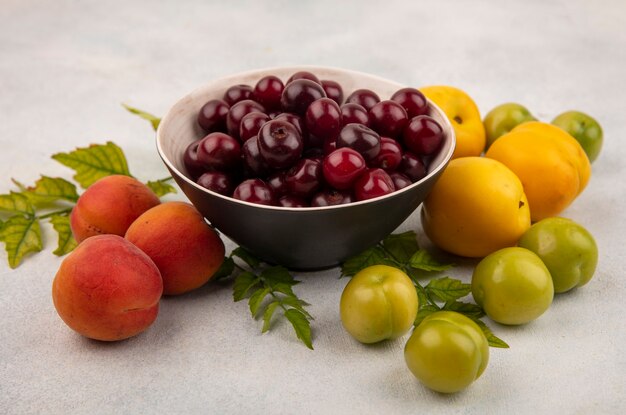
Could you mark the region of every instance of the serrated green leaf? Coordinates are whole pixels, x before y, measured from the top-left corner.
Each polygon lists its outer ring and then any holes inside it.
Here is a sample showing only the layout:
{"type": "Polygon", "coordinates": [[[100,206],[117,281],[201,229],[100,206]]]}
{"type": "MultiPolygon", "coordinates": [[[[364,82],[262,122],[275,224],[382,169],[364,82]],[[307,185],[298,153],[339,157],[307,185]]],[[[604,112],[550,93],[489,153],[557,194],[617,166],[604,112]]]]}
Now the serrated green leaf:
{"type": "Polygon", "coordinates": [[[62,256],[72,251],[77,245],[77,243],[72,234],[69,217],[67,216],[55,215],[50,218],[50,221],[54,229],[58,234],[58,242],[56,250],[52,253],[58,256],[62,256]]]}
{"type": "Polygon", "coordinates": [[[415,232],[411,231],[397,234],[392,234],[385,238],[382,243],[387,252],[389,252],[394,259],[402,263],[407,262],[419,248],[415,232]]]}
{"type": "Polygon", "coordinates": [[[76,202],[79,197],[76,187],[74,184],[62,178],[53,178],[42,175],[40,179],[36,181],[34,186],[25,188],[23,190],[23,195],[27,197],[33,204],[43,204],[53,202],[59,200],[66,200],[72,202],[76,202]]]}
{"type": "Polygon", "coordinates": [[[122,105],[125,109],[134,114],[150,122],[154,130],[156,131],[160,123],[161,119],[162,118],[156,117],[156,116],[142,110],[135,108],[123,103],[122,105]]]}
{"type": "Polygon", "coordinates": [[[471,292],[471,285],[456,279],[452,279],[448,277],[444,277],[431,280],[426,286],[425,288],[428,294],[437,298],[445,302],[454,301],[467,295],[471,292]]]}
{"type": "Polygon", "coordinates": [[[173,193],[177,193],[176,188],[172,185],[165,181],[159,180],[157,181],[149,181],[145,184],[159,197],[161,197],[167,194],[173,193]]]}
{"type": "Polygon", "coordinates": [[[260,277],[263,279],[271,286],[281,283],[291,285],[295,285],[299,283],[299,281],[295,280],[288,270],[282,266],[274,266],[261,271],[260,277]]]}
{"type": "Polygon", "coordinates": [[[233,259],[229,257],[225,257],[223,262],[220,267],[215,273],[212,278],[213,281],[216,281],[225,278],[229,277],[233,272],[235,268],[235,264],[233,259]]]}
{"type": "Polygon", "coordinates": [[[425,271],[443,271],[452,267],[453,267],[453,264],[447,263],[443,263],[435,259],[428,251],[421,249],[412,255],[409,260],[409,264],[412,268],[419,269],[425,271]]]}
{"type": "Polygon", "coordinates": [[[249,290],[260,282],[256,276],[250,272],[241,272],[235,279],[233,286],[233,301],[237,302],[243,299],[247,296],[249,290]]]}
{"type": "Polygon", "coordinates": [[[417,314],[416,318],[414,322],[414,326],[417,327],[423,320],[423,319],[432,314],[436,312],[441,310],[437,307],[431,304],[427,304],[425,305],[420,307],[417,314]]]}
{"type": "Polygon", "coordinates": [[[254,268],[258,267],[261,261],[256,257],[248,251],[241,247],[237,247],[232,251],[231,255],[238,257],[251,267],[254,268]]]}
{"type": "Polygon", "coordinates": [[[278,301],[274,301],[269,304],[265,310],[263,316],[263,322],[262,333],[263,333],[267,332],[270,328],[271,319],[279,303],[278,301]]]}
{"type": "Polygon", "coordinates": [[[286,311],[285,315],[292,325],[297,336],[309,349],[313,350],[312,342],[311,337],[311,331],[310,324],[305,315],[299,311],[293,308],[286,311]]]}
{"type": "Polygon", "coordinates": [[[42,250],[42,245],[41,232],[39,222],[35,217],[27,218],[21,215],[17,215],[9,218],[4,224],[2,228],[2,239],[5,244],[5,248],[8,255],[9,266],[14,269],[20,264],[24,256],[33,252],[38,252],[42,250]]]}
{"type": "Polygon", "coordinates": [[[285,296],[287,297],[282,297],[280,301],[285,305],[296,309],[305,315],[309,320],[313,320],[313,318],[309,312],[304,309],[304,307],[309,305],[308,303],[294,296],[285,296]]]}
{"type": "Polygon", "coordinates": [[[478,319],[472,318],[472,319],[481,329],[485,335],[488,341],[489,347],[502,348],[509,348],[509,346],[506,342],[494,335],[490,329],[483,321],[478,319]]]}
{"type": "Polygon", "coordinates": [[[27,197],[20,193],[12,192],[9,194],[0,194],[0,211],[4,211],[23,215],[32,216],[34,215],[34,208],[30,202],[27,197]]]}
{"type": "Polygon", "coordinates": [[[249,299],[248,304],[249,304],[250,312],[254,318],[258,313],[264,299],[271,291],[269,287],[264,288],[260,288],[253,292],[249,299]]]}
{"type": "Polygon", "coordinates": [[[269,284],[273,291],[281,293],[288,296],[295,296],[295,295],[292,289],[293,284],[280,282],[276,283],[272,282],[274,283],[269,284]]]}
{"type": "Polygon", "coordinates": [[[131,176],[125,156],[121,148],[112,142],[108,142],[105,144],[93,144],[88,147],[80,148],[68,153],[58,153],[53,155],[52,158],[64,165],[73,169],[77,172],[73,177],[83,188],[87,188],[96,181],[103,177],[116,174],[121,175],[131,176]]]}
{"type": "Polygon", "coordinates": [[[456,301],[449,301],[444,305],[442,309],[445,310],[458,312],[474,319],[478,319],[484,316],[485,314],[482,308],[476,304],[456,301]]]}
{"type": "Polygon", "coordinates": [[[387,259],[384,250],[378,246],[375,246],[364,251],[346,260],[341,267],[341,275],[351,277],[363,269],[373,265],[394,265],[393,261],[387,259]]]}
{"type": "Polygon", "coordinates": [[[420,307],[424,306],[429,303],[429,301],[423,287],[419,286],[416,285],[416,290],[418,298],[418,306],[420,307]]]}
{"type": "Polygon", "coordinates": [[[3,240],[3,235],[2,231],[4,226],[4,220],[3,222],[0,218],[0,242],[4,241],[3,240]]]}

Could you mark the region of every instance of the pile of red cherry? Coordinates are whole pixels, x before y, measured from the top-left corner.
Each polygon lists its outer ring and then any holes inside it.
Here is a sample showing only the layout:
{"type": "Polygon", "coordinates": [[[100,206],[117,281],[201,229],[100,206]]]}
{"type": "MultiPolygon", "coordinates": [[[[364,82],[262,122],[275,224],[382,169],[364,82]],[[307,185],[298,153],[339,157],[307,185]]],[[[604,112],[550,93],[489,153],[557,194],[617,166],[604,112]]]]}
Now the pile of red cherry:
{"type": "Polygon", "coordinates": [[[334,205],[375,198],[405,187],[426,176],[429,160],[438,152],[443,140],[443,128],[428,114],[427,100],[416,88],[403,88],[394,93],[390,100],[381,101],[377,94],[367,89],[359,89],[351,93],[344,102],[342,87],[335,81],[318,79],[313,73],[302,71],[292,75],[285,84],[276,76],[264,76],[255,86],[235,85],[228,88],[222,99],[209,100],[198,112],[197,122],[208,135],[188,146],[184,155],[184,163],[188,173],[199,185],[218,193],[252,203],[289,207],[314,207],[334,205]]]}

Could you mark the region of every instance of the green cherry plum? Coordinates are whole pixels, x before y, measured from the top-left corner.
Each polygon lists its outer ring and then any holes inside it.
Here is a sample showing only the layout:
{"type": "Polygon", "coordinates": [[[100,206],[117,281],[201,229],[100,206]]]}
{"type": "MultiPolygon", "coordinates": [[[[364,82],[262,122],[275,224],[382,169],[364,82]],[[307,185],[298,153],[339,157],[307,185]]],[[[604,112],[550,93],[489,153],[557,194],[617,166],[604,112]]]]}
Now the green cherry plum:
{"type": "Polygon", "coordinates": [[[595,271],[598,259],[598,249],[594,238],[584,227],[569,219],[558,217],[544,219],[534,224],[523,234],[518,243],[519,246],[530,250],[540,257],[550,272],[556,293],[562,293],[583,285],[590,281],[595,271]]]}
{"type": "Polygon", "coordinates": [[[536,120],[527,108],[517,103],[507,103],[496,106],[485,116],[483,122],[486,134],[486,148],[488,148],[496,139],[512,130],[516,126],[525,122],[536,120]]]}
{"type": "Polygon", "coordinates": [[[591,163],[597,158],[601,150],[603,142],[603,132],[601,127],[597,120],[582,112],[576,111],[567,111],[557,116],[551,123],[559,127],[567,132],[571,135],[580,143],[591,163]]]}

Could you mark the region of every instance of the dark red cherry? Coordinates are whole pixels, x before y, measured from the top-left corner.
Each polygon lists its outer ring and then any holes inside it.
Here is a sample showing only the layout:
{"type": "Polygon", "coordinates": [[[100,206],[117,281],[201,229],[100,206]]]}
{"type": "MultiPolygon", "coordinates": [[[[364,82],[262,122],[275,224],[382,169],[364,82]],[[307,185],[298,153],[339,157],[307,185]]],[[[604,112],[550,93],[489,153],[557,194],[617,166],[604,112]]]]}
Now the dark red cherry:
{"type": "Polygon", "coordinates": [[[327,155],[331,153],[335,150],[337,149],[337,140],[335,139],[326,139],[323,145],[323,155],[327,155]]]}
{"type": "Polygon", "coordinates": [[[343,204],[352,203],[354,199],[351,192],[347,190],[343,190],[331,189],[330,188],[321,191],[315,194],[311,199],[311,207],[318,207],[331,206],[343,204]]]}
{"type": "Polygon", "coordinates": [[[309,205],[305,199],[301,197],[293,195],[282,195],[278,200],[278,206],[284,207],[297,208],[309,207],[309,205]]]}
{"type": "Polygon", "coordinates": [[[339,105],[341,105],[343,101],[343,90],[340,84],[334,81],[330,80],[320,80],[321,84],[326,94],[326,96],[334,101],[339,105]]]}
{"type": "Polygon", "coordinates": [[[352,103],[346,103],[341,106],[342,122],[342,127],[350,123],[357,123],[365,125],[369,127],[370,125],[370,121],[368,111],[362,106],[358,104],[352,103]]]}
{"type": "Polygon", "coordinates": [[[418,90],[414,88],[402,88],[394,93],[391,98],[391,100],[396,102],[402,106],[406,111],[409,119],[419,115],[425,115],[428,111],[428,104],[424,95],[418,90]]]}
{"type": "Polygon", "coordinates": [[[351,123],[343,127],[337,139],[336,144],[338,148],[347,147],[351,148],[362,154],[366,161],[372,160],[377,156],[380,151],[380,138],[379,134],[362,124],[351,123]]]}
{"type": "Polygon", "coordinates": [[[371,124],[371,127],[381,135],[395,138],[401,135],[408,120],[407,112],[399,104],[390,100],[384,100],[374,105],[369,111],[369,116],[371,124]]]}
{"type": "Polygon", "coordinates": [[[368,112],[376,103],[380,102],[379,96],[374,92],[368,89],[357,89],[348,96],[345,103],[353,103],[358,104],[364,107],[368,112]]]}
{"type": "Polygon", "coordinates": [[[183,159],[184,165],[190,177],[195,180],[207,171],[207,167],[203,163],[199,161],[197,156],[198,150],[199,145],[201,140],[197,140],[188,145],[185,151],[183,159]]]}
{"type": "Polygon", "coordinates": [[[422,159],[418,156],[414,154],[409,152],[405,152],[402,157],[402,161],[398,169],[399,172],[405,175],[413,182],[420,180],[425,177],[427,173],[425,164],[422,159]]]}
{"type": "Polygon", "coordinates": [[[253,88],[248,85],[241,84],[237,85],[234,85],[228,88],[223,96],[223,100],[228,104],[232,106],[238,102],[245,100],[253,99],[253,88]]]}
{"type": "Polygon", "coordinates": [[[252,203],[267,205],[273,205],[275,201],[271,190],[267,184],[260,179],[248,179],[245,180],[237,186],[233,193],[233,198],[252,203]]]}
{"type": "Polygon", "coordinates": [[[205,166],[207,170],[233,170],[240,166],[241,154],[241,147],[238,141],[229,135],[220,132],[216,132],[208,135],[201,140],[198,146],[197,153],[197,159],[205,166]]]}
{"type": "Polygon", "coordinates": [[[302,159],[288,170],[285,176],[286,185],[290,194],[307,198],[317,191],[321,186],[323,182],[322,164],[319,160],[306,159],[302,159]]]}
{"type": "Polygon", "coordinates": [[[311,103],[306,111],[305,118],[306,126],[309,133],[319,139],[319,147],[325,139],[332,138],[336,138],[341,129],[341,111],[339,106],[336,102],[329,98],[321,98],[311,103]]]}
{"type": "Polygon", "coordinates": [[[388,137],[381,137],[381,143],[380,152],[372,162],[373,166],[379,167],[388,172],[396,170],[402,161],[402,147],[397,141],[388,137]]]}
{"type": "Polygon", "coordinates": [[[411,151],[420,155],[432,155],[440,148],[444,138],[444,134],[443,129],[439,123],[431,117],[424,115],[413,117],[404,129],[403,138],[405,146],[411,151]]]}
{"type": "Polygon", "coordinates": [[[236,138],[239,138],[240,123],[244,116],[253,112],[258,112],[265,113],[265,109],[257,102],[250,100],[242,100],[231,106],[227,116],[227,130],[230,135],[236,138]]]}
{"type": "Polygon", "coordinates": [[[274,173],[267,178],[266,182],[271,189],[275,196],[281,196],[285,194],[289,191],[286,181],[286,176],[285,171],[281,171],[274,173]]]}
{"type": "Polygon", "coordinates": [[[366,164],[364,158],[360,153],[353,149],[346,147],[337,149],[324,158],[323,165],[323,174],[326,181],[329,185],[337,189],[349,189],[357,178],[366,170],[366,164]]]}
{"type": "Polygon", "coordinates": [[[259,150],[258,143],[258,137],[252,137],[244,142],[242,146],[242,150],[244,165],[252,174],[257,176],[261,176],[267,173],[270,169],[270,168],[261,155],[259,150]]]}
{"type": "Polygon", "coordinates": [[[226,118],[230,108],[229,104],[222,100],[214,99],[216,100],[211,100],[204,104],[200,110],[197,117],[197,121],[200,126],[206,133],[217,132],[226,132],[226,118]]]}
{"type": "Polygon", "coordinates": [[[287,168],[294,164],[301,156],[303,149],[303,143],[300,134],[294,125],[286,121],[275,119],[265,123],[260,130],[258,136],[258,146],[262,157],[270,167],[279,169],[283,168],[287,168]]]}
{"type": "Polygon", "coordinates": [[[412,184],[412,181],[405,175],[401,173],[397,172],[393,172],[389,174],[394,184],[395,190],[399,190],[412,184]]]}
{"type": "Polygon", "coordinates": [[[282,81],[277,76],[269,75],[260,79],[255,86],[254,91],[254,99],[269,111],[278,110],[280,109],[280,102],[284,85],[282,81]]]}
{"type": "Polygon", "coordinates": [[[251,112],[243,117],[240,123],[239,133],[239,137],[242,142],[244,142],[250,138],[258,136],[258,132],[264,123],[270,120],[269,116],[261,112],[251,112]]]}
{"type": "Polygon", "coordinates": [[[309,80],[321,85],[321,83],[318,77],[312,73],[308,71],[299,71],[295,73],[288,79],[286,84],[288,84],[293,81],[301,79],[309,80]]]}
{"type": "Polygon", "coordinates": [[[378,168],[374,169],[367,169],[356,181],[353,188],[356,199],[360,201],[370,199],[392,193],[395,189],[393,181],[387,173],[381,169],[378,168]]]}
{"type": "Polygon", "coordinates": [[[281,103],[283,111],[297,114],[303,117],[307,109],[312,102],[318,99],[327,97],[321,85],[313,81],[306,79],[299,79],[288,83],[284,89],[281,98],[281,103]]]}
{"type": "Polygon", "coordinates": [[[233,187],[233,182],[230,176],[222,172],[213,171],[211,172],[207,172],[203,174],[198,178],[197,183],[202,186],[210,190],[223,195],[229,196],[232,194],[234,186],[233,187]]]}

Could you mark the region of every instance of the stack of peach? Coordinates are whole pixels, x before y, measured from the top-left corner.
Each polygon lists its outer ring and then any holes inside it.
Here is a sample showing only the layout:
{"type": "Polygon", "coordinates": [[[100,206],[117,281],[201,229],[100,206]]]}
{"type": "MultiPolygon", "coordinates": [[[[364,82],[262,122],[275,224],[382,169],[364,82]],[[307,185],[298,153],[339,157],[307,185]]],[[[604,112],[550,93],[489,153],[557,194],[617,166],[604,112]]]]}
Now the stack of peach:
{"type": "Polygon", "coordinates": [[[205,284],[222,264],[225,251],[224,245],[216,231],[207,224],[201,214],[191,204],[180,202],[160,202],[159,198],[145,185],[131,177],[115,175],[101,179],[88,188],[81,196],[71,214],[72,232],[79,245],[62,263],[54,279],[52,291],[54,304],[59,315],[68,326],[86,337],[107,341],[121,340],[135,335],[147,329],[156,319],[162,295],[177,295],[193,290],[205,284]]]}

